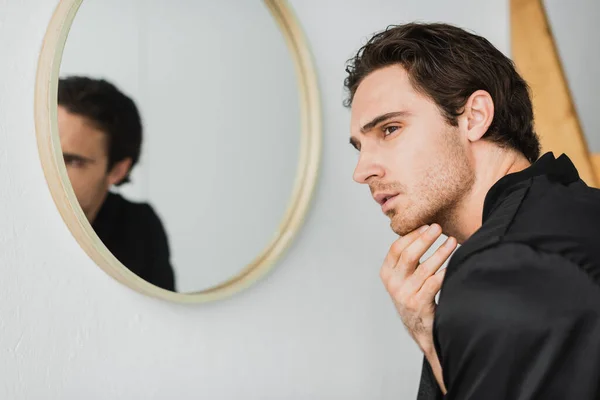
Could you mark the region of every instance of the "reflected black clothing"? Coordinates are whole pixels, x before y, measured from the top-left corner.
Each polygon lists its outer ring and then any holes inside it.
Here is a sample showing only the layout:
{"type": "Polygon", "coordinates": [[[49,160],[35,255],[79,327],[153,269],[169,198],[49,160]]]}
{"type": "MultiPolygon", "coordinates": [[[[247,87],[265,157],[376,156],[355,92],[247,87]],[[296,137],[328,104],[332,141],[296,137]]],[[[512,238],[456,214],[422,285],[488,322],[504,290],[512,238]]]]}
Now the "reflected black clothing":
{"type": "Polygon", "coordinates": [[[161,222],[150,205],[143,203],[133,203],[114,193],[109,193],[98,214],[93,224],[94,230],[105,245],[119,261],[138,276],[155,285],[168,290],[175,291],[174,275],[170,260],[170,254],[167,237],[161,222]]]}
{"type": "Polygon", "coordinates": [[[579,177],[576,169],[564,154],[557,159],[548,152],[528,169],[501,178],[488,192],[484,205],[482,227],[457,250],[449,262],[434,321],[434,344],[441,363],[448,394],[443,397],[428,363],[424,361],[418,399],[476,400],[524,400],[539,399],[600,400],[600,190],[588,187],[579,177]]]}

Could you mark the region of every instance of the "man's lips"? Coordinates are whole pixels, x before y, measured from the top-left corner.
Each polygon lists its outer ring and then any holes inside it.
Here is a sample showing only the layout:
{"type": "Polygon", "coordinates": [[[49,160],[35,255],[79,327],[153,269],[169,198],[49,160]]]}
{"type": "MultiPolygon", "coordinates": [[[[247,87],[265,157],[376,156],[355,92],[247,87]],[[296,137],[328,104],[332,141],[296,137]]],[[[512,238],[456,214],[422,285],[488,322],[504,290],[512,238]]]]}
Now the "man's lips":
{"type": "Polygon", "coordinates": [[[397,196],[400,193],[392,192],[379,192],[381,193],[376,193],[373,197],[377,203],[381,205],[382,207],[384,206],[397,196]]]}

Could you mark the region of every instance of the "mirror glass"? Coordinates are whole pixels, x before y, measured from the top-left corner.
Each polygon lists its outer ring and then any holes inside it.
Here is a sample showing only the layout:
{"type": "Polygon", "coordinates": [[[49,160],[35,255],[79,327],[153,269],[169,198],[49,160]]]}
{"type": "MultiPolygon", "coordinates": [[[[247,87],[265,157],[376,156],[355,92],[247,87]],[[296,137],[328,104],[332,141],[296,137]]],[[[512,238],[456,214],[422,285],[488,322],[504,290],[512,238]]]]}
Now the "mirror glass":
{"type": "Polygon", "coordinates": [[[83,0],[69,32],[61,62],[58,96],[58,129],[67,172],[78,202],[99,238],[124,266],[155,286],[182,293],[198,292],[222,283],[238,274],[257,259],[276,236],[290,201],[297,174],[301,136],[299,92],[293,59],[276,22],[267,6],[262,1],[136,0],[83,0]]]}

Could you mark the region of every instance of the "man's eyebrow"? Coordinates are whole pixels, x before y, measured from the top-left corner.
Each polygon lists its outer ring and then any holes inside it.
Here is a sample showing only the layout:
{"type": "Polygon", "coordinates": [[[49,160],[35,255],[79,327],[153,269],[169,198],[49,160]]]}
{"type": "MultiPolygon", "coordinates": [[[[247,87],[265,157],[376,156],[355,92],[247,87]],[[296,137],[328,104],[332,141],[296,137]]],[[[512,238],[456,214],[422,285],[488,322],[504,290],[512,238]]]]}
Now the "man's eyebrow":
{"type": "Polygon", "coordinates": [[[96,160],[72,153],[63,153],[63,158],[72,160],[76,160],[91,163],[92,163],[96,160]]]}
{"type": "Polygon", "coordinates": [[[397,117],[406,117],[410,115],[410,112],[404,111],[399,111],[393,112],[383,114],[376,117],[366,124],[361,128],[361,133],[365,133],[369,131],[379,124],[389,119],[397,117]]]}

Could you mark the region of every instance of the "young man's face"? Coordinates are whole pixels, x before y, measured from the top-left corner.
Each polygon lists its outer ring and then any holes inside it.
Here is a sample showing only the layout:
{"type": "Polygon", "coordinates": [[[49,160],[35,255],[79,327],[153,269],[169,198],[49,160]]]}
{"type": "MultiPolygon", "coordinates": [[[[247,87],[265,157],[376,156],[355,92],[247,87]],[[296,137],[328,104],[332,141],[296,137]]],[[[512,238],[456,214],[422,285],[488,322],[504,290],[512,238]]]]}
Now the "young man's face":
{"type": "Polygon", "coordinates": [[[361,152],[354,174],[354,180],[359,183],[368,184],[372,194],[390,220],[392,230],[401,236],[425,224],[438,223],[443,226],[451,221],[455,207],[472,186],[474,179],[474,174],[467,155],[467,140],[458,127],[450,126],[434,102],[413,89],[406,71],[400,66],[390,66],[372,72],[360,84],[353,98],[351,124],[351,143],[361,152]]]}
{"type": "Polygon", "coordinates": [[[58,106],[58,124],[61,146],[69,178],[79,203],[89,221],[93,222],[106,197],[109,187],[123,179],[122,170],[116,166],[108,172],[108,138],[106,134],[94,126],[86,117],[70,112],[62,106],[58,106]]]}

